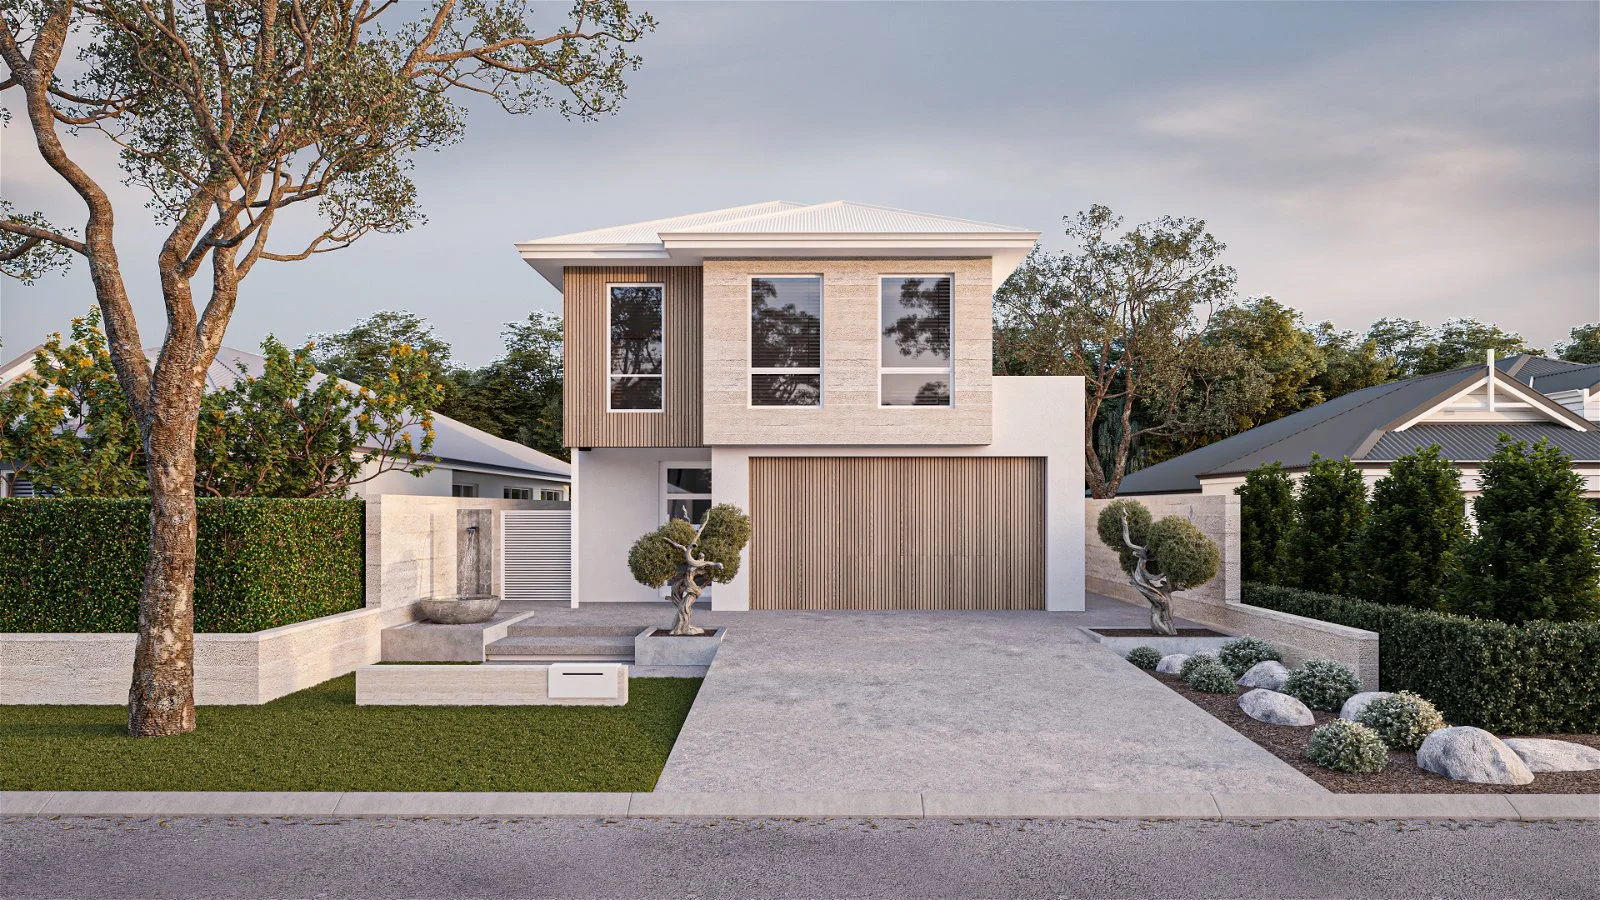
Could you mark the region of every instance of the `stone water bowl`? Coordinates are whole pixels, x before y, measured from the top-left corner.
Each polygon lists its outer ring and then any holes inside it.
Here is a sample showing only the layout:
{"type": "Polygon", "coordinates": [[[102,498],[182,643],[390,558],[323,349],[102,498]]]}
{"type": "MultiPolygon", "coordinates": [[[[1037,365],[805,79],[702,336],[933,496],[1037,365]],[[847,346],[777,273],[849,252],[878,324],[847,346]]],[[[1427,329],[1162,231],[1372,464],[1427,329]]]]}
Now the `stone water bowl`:
{"type": "Polygon", "coordinates": [[[501,597],[486,595],[424,599],[419,601],[421,617],[428,622],[453,625],[482,623],[492,618],[500,605],[501,597]]]}

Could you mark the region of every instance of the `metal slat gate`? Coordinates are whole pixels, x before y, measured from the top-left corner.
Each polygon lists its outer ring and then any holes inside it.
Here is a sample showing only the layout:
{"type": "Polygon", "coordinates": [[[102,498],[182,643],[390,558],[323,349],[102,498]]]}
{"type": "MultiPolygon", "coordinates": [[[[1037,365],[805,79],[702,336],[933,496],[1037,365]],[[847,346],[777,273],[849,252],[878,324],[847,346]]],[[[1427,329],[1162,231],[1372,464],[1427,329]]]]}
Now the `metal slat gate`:
{"type": "Polygon", "coordinates": [[[572,581],[571,564],[572,534],[570,509],[549,510],[505,511],[501,513],[501,571],[502,597],[513,600],[551,600],[570,603],[572,581]]]}

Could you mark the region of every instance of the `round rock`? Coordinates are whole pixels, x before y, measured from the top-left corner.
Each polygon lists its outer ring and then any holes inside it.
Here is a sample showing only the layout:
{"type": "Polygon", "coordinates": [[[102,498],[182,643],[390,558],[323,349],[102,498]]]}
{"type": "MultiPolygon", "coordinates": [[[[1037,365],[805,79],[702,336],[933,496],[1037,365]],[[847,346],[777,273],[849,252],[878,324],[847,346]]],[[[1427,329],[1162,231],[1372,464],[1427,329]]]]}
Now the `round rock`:
{"type": "Polygon", "coordinates": [[[1339,713],[1339,718],[1349,721],[1356,721],[1367,706],[1376,700],[1393,696],[1393,692],[1373,691],[1356,693],[1346,700],[1339,713]]]}
{"type": "Polygon", "coordinates": [[[1485,784],[1522,785],[1533,782],[1533,773],[1518,755],[1504,742],[1485,730],[1467,725],[1436,730],[1427,736],[1417,754],[1419,768],[1456,780],[1485,784]]]}
{"type": "Polygon", "coordinates": [[[1238,704],[1243,711],[1253,719],[1270,724],[1297,726],[1308,726],[1316,724],[1313,713],[1298,699],[1279,692],[1257,688],[1239,697],[1238,704]]]}
{"type": "Polygon", "coordinates": [[[1188,654],[1170,654],[1162,657],[1155,670],[1159,673],[1176,675],[1178,674],[1184,662],[1189,658],[1188,654]]]}
{"type": "Polygon", "coordinates": [[[1573,742],[1548,739],[1508,738],[1502,741],[1525,763],[1529,770],[1535,773],[1568,772],[1600,770],[1600,749],[1573,742]]]}
{"type": "Polygon", "coordinates": [[[1281,691],[1290,671],[1282,663],[1270,660],[1255,664],[1239,679],[1238,684],[1245,687],[1264,689],[1270,691],[1281,691]]]}

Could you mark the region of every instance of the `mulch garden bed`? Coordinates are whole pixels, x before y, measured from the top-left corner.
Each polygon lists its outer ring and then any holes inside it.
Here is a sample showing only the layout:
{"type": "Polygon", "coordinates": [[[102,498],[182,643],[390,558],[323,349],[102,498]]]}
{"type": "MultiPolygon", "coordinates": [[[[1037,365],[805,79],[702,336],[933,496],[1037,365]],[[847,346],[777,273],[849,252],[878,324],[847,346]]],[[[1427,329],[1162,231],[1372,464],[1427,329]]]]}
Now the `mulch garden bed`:
{"type": "MultiPolygon", "coordinates": [[[[1302,756],[1315,726],[1298,727],[1261,723],[1249,717],[1237,706],[1237,698],[1246,691],[1239,689],[1232,694],[1213,694],[1196,691],[1174,675],[1147,673],[1329,790],[1340,793],[1532,793],[1577,794],[1600,793],[1600,771],[1564,773],[1536,773],[1533,783],[1522,786],[1492,785],[1455,781],[1417,768],[1415,752],[1391,750],[1388,764],[1377,774],[1354,774],[1331,771],[1302,756]]],[[[1600,748],[1600,735],[1545,734],[1528,737],[1554,738],[1600,748]]],[[[1337,718],[1335,713],[1313,710],[1317,726],[1337,718]]]]}

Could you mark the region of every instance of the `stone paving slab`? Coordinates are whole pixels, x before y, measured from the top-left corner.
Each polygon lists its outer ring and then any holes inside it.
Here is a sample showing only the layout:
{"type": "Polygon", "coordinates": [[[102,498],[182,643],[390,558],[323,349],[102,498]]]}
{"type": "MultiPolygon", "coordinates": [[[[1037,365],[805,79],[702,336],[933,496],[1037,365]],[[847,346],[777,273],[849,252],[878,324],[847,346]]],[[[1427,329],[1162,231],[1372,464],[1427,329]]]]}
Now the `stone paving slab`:
{"type": "Polygon", "coordinates": [[[621,818],[815,818],[1026,819],[1383,820],[1600,820],[1600,795],[1500,794],[1457,795],[1397,794],[1252,795],[1217,793],[1185,794],[966,794],[932,793],[818,794],[393,792],[250,793],[238,792],[0,792],[0,816],[102,816],[151,817],[206,816],[272,816],[326,818],[388,817],[621,818]]]}

